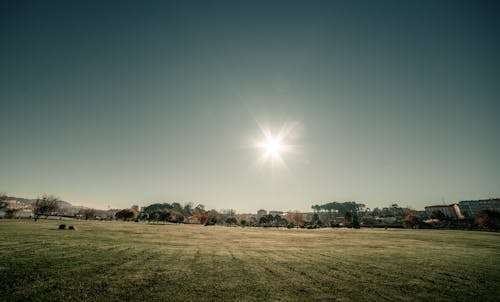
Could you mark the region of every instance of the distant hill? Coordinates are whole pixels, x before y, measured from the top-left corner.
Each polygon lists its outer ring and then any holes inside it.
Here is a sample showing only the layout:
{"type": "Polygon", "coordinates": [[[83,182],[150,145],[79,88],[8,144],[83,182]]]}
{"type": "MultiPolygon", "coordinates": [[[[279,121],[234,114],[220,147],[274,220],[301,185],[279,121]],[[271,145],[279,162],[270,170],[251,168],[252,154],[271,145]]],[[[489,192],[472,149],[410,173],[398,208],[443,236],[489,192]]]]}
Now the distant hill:
{"type": "MultiPolygon", "coordinates": [[[[66,201],[62,201],[62,199],[59,203],[60,208],[67,211],[77,211],[84,207],[77,206],[74,206],[70,203],[66,201]]],[[[10,200],[16,200],[17,202],[21,202],[21,203],[33,205],[36,201],[38,199],[29,199],[18,197],[11,196],[7,196],[7,199],[10,200]]]]}
{"type": "Polygon", "coordinates": [[[9,196],[7,196],[7,200],[15,200],[19,202],[21,202],[27,204],[32,204],[37,200],[35,199],[29,199],[17,197],[9,196]]]}

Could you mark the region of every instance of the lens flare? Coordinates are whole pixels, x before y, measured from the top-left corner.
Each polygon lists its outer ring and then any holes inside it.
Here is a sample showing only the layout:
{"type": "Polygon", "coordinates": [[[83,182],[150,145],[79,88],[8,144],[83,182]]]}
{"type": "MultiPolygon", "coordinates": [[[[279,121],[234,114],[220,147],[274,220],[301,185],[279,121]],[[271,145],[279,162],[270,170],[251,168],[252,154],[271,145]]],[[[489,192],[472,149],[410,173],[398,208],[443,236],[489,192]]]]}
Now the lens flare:
{"type": "Polygon", "coordinates": [[[269,164],[273,166],[281,166],[286,168],[285,160],[284,159],[289,153],[294,152],[297,148],[297,146],[291,144],[293,140],[297,138],[298,129],[300,124],[297,122],[293,123],[284,123],[281,128],[273,134],[269,127],[266,127],[259,123],[258,123],[262,135],[260,139],[258,139],[254,145],[261,153],[259,160],[260,165],[269,164]]]}

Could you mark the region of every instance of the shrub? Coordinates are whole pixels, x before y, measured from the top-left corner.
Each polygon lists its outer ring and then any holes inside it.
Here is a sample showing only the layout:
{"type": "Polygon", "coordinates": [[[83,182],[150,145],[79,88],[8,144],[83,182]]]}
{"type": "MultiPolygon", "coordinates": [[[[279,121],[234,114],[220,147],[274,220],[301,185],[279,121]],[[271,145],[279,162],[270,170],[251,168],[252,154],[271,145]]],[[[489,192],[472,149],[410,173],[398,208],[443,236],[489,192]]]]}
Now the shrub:
{"type": "Polygon", "coordinates": [[[63,230],[67,229],[66,228],[66,225],[64,224],[60,224],[58,228],[58,229],[63,230]]]}

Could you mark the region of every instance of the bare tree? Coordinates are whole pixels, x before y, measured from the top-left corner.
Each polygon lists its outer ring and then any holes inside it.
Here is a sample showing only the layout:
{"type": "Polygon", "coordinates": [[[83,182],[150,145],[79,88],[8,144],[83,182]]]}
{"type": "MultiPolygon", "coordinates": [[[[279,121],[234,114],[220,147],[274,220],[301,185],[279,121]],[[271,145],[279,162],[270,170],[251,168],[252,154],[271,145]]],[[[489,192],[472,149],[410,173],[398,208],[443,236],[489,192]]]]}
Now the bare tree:
{"type": "Polygon", "coordinates": [[[34,205],[34,209],[35,221],[42,215],[46,215],[47,216],[55,212],[59,209],[59,205],[61,200],[59,198],[52,195],[44,195],[40,198],[39,196],[36,201],[34,205]]]}
{"type": "Polygon", "coordinates": [[[11,200],[10,201],[8,196],[4,193],[0,193],[0,209],[1,209],[5,212],[6,216],[4,217],[9,218],[16,218],[16,213],[20,211],[21,209],[17,206],[15,200],[13,204],[11,200]]]}
{"type": "Polygon", "coordinates": [[[97,211],[95,209],[91,208],[87,208],[83,209],[80,209],[79,214],[83,216],[85,220],[94,219],[96,217],[97,211]]]}
{"type": "Polygon", "coordinates": [[[298,228],[304,226],[305,222],[305,220],[302,214],[303,213],[301,213],[297,211],[292,211],[294,212],[288,212],[286,215],[288,221],[289,221],[291,225],[298,228]]]}

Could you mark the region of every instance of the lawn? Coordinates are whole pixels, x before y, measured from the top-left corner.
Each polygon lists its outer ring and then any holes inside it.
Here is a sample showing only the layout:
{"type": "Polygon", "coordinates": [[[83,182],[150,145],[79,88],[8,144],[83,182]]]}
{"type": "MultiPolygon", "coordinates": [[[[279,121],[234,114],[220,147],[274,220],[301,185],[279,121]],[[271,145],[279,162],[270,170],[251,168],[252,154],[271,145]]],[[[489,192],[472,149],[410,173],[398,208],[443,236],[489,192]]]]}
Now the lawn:
{"type": "Polygon", "coordinates": [[[69,222],[77,226],[77,231],[57,230],[58,221],[0,220],[0,300],[5,301],[215,301],[227,300],[248,301],[312,301],[500,301],[500,233],[463,231],[380,229],[341,229],[297,230],[188,225],[161,225],[126,222],[69,222]]]}

